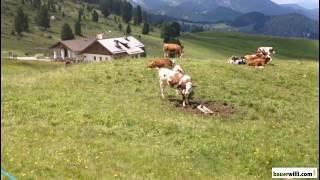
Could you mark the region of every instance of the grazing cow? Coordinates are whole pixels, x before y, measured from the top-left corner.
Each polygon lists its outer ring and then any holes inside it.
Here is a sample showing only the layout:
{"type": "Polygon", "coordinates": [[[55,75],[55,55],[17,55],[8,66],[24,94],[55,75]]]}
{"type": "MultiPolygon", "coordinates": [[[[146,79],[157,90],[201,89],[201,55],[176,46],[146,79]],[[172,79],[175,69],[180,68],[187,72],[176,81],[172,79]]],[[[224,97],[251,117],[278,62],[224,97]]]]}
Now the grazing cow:
{"type": "Polygon", "coordinates": [[[168,57],[170,53],[171,54],[174,54],[178,56],[180,59],[183,55],[183,50],[182,46],[181,46],[177,44],[172,44],[166,43],[163,45],[164,57],[168,57]]]}
{"type": "Polygon", "coordinates": [[[162,98],[164,98],[164,90],[166,86],[167,85],[168,85],[173,88],[174,88],[179,91],[183,98],[183,106],[188,105],[189,105],[189,99],[192,92],[192,86],[191,77],[187,75],[183,74],[178,71],[174,71],[167,68],[160,68],[159,71],[159,77],[160,89],[162,98]]]}
{"type": "Polygon", "coordinates": [[[174,62],[167,58],[160,58],[162,59],[157,59],[152,61],[149,63],[148,63],[147,67],[150,68],[161,68],[165,67],[168,68],[172,68],[174,64],[174,62]]]}
{"type": "Polygon", "coordinates": [[[271,59],[270,60],[269,62],[271,62],[272,61],[271,54],[275,54],[275,51],[273,47],[260,47],[257,49],[257,53],[262,53],[271,59]]]}

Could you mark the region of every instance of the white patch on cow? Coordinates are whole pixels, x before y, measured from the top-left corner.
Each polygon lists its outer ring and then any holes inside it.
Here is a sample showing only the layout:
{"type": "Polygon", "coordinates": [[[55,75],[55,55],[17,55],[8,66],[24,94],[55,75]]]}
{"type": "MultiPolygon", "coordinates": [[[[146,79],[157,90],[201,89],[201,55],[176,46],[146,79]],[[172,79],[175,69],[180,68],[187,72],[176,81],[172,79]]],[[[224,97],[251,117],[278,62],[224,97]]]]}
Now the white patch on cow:
{"type": "Polygon", "coordinates": [[[179,76],[182,76],[179,82],[174,88],[179,91],[179,93],[185,97],[184,99],[183,97],[183,105],[184,107],[186,103],[189,104],[189,95],[191,94],[192,90],[192,88],[191,77],[187,75],[183,75],[182,73],[178,72],[165,68],[160,68],[159,71],[159,78],[160,90],[162,98],[165,98],[164,91],[165,87],[170,84],[170,80],[172,80],[177,73],[181,75],[179,76]],[[177,87],[178,87],[183,84],[185,85],[185,88],[183,89],[177,88],[177,87]]]}
{"type": "Polygon", "coordinates": [[[180,65],[175,65],[172,70],[175,72],[179,72],[183,74],[184,72],[180,65]]]}

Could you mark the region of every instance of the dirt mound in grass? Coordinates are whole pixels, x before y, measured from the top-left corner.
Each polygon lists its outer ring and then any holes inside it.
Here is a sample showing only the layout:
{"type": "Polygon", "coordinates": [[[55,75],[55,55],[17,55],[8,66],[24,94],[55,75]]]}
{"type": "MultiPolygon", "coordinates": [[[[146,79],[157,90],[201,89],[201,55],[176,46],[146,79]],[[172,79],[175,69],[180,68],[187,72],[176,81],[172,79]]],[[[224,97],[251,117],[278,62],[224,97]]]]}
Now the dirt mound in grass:
{"type": "Polygon", "coordinates": [[[169,98],[169,100],[172,104],[173,102],[175,106],[176,107],[182,111],[189,113],[205,116],[216,116],[229,117],[237,112],[234,106],[229,104],[225,102],[211,101],[191,100],[189,106],[185,107],[182,106],[182,100],[179,99],[169,98]],[[201,104],[202,104],[213,112],[213,114],[206,114],[200,111],[197,107],[197,106],[201,104]]]}

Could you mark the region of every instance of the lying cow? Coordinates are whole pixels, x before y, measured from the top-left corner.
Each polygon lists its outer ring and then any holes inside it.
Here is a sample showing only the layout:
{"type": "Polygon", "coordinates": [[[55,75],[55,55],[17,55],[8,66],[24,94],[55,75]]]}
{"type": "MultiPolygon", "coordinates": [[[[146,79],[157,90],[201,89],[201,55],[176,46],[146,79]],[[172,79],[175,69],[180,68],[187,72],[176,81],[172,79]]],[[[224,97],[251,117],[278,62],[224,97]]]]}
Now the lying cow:
{"type": "Polygon", "coordinates": [[[252,60],[257,58],[261,58],[265,56],[264,54],[260,52],[261,53],[258,53],[250,55],[245,55],[243,58],[247,61],[252,60]]]}
{"type": "Polygon", "coordinates": [[[266,56],[262,56],[264,57],[261,57],[253,59],[247,60],[246,63],[250,66],[260,67],[263,68],[270,60],[270,58],[266,56]]]}
{"type": "Polygon", "coordinates": [[[165,86],[168,85],[171,87],[176,89],[182,95],[183,101],[183,106],[189,105],[189,102],[190,96],[192,92],[192,86],[191,77],[182,73],[178,71],[171,70],[167,68],[160,68],[159,71],[159,77],[160,89],[162,98],[165,98],[164,93],[165,86]]]}
{"type": "Polygon", "coordinates": [[[163,45],[164,57],[168,57],[170,53],[171,54],[174,54],[180,58],[183,56],[183,50],[182,46],[181,46],[177,44],[174,44],[166,43],[163,45]]]}
{"type": "Polygon", "coordinates": [[[275,52],[275,51],[273,47],[260,47],[257,49],[257,53],[261,53],[265,55],[269,58],[270,58],[270,61],[269,62],[273,61],[272,60],[271,55],[276,53],[275,52]]]}
{"type": "Polygon", "coordinates": [[[244,58],[244,57],[231,56],[233,57],[229,58],[228,63],[231,64],[236,64],[241,65],[242,64],[246,64],[246,62],[244,58]]]}
{"type": "Polygon", "coordinates": [[[175,64],[174,61],[169,60],[171,59],[165,58],[162,58],[154,60],[149,63],[148,63],[147,67],[150,68],[161,68],[165,67],[168,68],[172,68],[174,65],[175,64]]]}

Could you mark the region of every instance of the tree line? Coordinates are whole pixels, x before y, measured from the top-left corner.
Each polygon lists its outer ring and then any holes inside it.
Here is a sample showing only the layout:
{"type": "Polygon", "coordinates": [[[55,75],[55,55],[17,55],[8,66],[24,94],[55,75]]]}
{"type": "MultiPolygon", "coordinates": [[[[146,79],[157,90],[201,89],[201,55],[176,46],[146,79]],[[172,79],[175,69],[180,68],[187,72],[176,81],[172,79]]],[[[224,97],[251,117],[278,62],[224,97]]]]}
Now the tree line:
{"type": "MultiPolygon", "coordinates": [[[[148,22],[148,14],[139,6],[133,7],[131,3],[125,0],[84,0],[84,2],[90,3],[94,3],[98,6],[92,6],[91,4],[86,4],[86,10],[91,13],[91,20],[95,22],[99,22],[99,14],[97,10],[100,10],[102,14],[105,18],[109,17],[112,14],[119,16],[122,20],[123,23],[127,24],[127,26],[124,30],[120,21],[115,15],[115,22],[118,23],[118,27],[121,32],[123,29],[125,34],[131,34],[130,21],[136,26],[143,24],[142,29],[142,34],[148,34],[150,31],[150,25],[148,22]],[[93,8],[97,7],[97,9],[93,8]]],[[[32,9],[38,11],[34,20],[40,28],[45,30],[50,28],[50,19],[49,12],[61,12],[63,18],[66,14],[62,11],[61,4],[57,4],[57,0],[48,0],[44,1],[38,0],[21,0],[21,5],[29,5],[32,9]]],[[[28,14],[23,12],[22,8],[18,8],[15,18],[14,25],[14,33],[18,33],[20,36],[22,32],[28,32],[29,28],[29,23],[28,14]]],[[[78,17],[74,24],[74,34],[77,35],[81,35],[81,21],[85,18],[84,14],[85,6],[84,6],[78,10],[78,17]]],[[[74,38],[74,36],[67,36],[64,34],[70,34],[69,32],[65,33],[66,29],[65,26],[69,26],[68,24],[63,26],[61,32],[61,39],[68,38],[66,39],[74,38]]],[[[61,2],[64,0],[58,0],[61,2]]]]}
{"type": "MultiPolygon", "coordinates": [[[[61,11],[61,6],[58,5],[52,0],[43,1],[39,0],[21,0],[21,4],[26,7],[31,9],[37,11],[34,21],[40,28],[47,29],[50,27],[50,20],[49,11],[55,12],[60,11],[61,11]]],[[[12,33],[14,34],[15,32],[19,35],[23,35],[20,33],[24,32],[28,32],[29,30],[29,21],[28,14],[23,11],[22,7],[19,7],[14,18],[14,29],[12,33]]]]}

